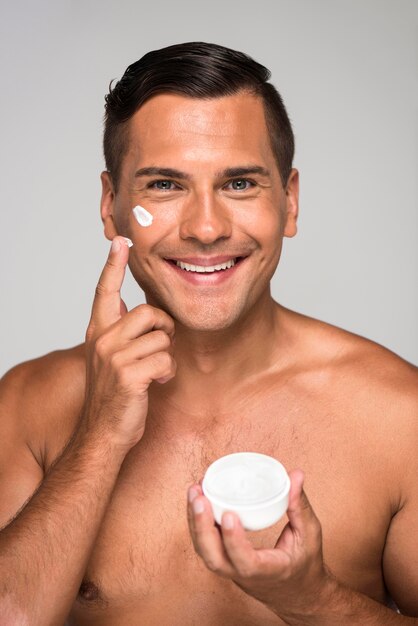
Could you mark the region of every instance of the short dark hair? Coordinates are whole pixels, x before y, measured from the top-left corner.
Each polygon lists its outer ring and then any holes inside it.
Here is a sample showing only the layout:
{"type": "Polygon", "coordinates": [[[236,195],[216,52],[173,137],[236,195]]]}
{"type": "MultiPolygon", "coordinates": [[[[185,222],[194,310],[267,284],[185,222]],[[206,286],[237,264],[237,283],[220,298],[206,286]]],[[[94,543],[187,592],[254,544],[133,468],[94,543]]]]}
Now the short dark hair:
{"type": "Polygon", "coordinates": [[[210,99],[245,92],[261,97],[263,101],[266,123],[270,136],[271,145],[284,187],[286,185],[292,166],[294,154],[294,136],[289,118],[281,96],[273,85],[267,82],[271,75],[270,71],[246,54],[217,44],[202,42],[185,42],[149,52],[127,68],[122,78],[112,87],[112,81],[109,86],[109,92],[105,97],[104,139],[103,144],[105,163],[117,192],[120,179],[121,166],[129,144],[129,120],[144,103],[153,96],[162,93],[173,93],[199,99],[210,99]]]}

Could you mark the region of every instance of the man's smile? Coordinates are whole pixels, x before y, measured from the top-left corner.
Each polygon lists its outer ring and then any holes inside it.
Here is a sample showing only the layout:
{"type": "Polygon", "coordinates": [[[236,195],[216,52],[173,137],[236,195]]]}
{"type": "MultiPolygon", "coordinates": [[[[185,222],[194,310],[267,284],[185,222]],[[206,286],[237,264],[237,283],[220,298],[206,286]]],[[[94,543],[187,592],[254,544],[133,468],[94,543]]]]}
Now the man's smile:
{"type": "Polygon", "coordinates": [[[245,255],[239,256],[196,257],[172,258],[164,259],[168,264],[176,273],[180,277],[195,285],[217,285],[234,275],[239,267],[249,255],[245,255]]]}
{"type": "Polygon", "coordinates": [[[230,259],[223,263],[205,266],[206,265],[192,264],[180,261],[176,261],[176,265],[182,269],[188,271],[192,271],[200,273],[207,273],[224,270],[228,269],[234,266],[236,261],[235,259],[230,259]]]}

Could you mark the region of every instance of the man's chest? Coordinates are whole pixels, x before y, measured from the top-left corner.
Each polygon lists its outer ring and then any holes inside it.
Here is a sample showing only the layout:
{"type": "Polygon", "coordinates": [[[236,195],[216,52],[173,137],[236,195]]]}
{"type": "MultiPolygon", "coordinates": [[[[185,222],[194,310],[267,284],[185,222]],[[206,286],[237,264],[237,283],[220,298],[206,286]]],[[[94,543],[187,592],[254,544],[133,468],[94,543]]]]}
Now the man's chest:
{"type": "MultiPolygon", "coordinates": [[[[201,479],[207,466],[220,455],[240,451],[256,451],[275,456],[289,470],[299,467],[304,470],[306,477],[305,490],[322,525],[325,561],[337,577],[356,589],[383,600],[383,588],[380,565],[387,525],[385,505],[374,475],[367,472],[365,453],[358,451],[355,457],[345,434],[328,422],[320,432],[303,420],[267,419],[256,409],[228,425],[197,428],[182,435],[169,428],[150,427],[144,439],[126,458],[88,564],[78,598],[73,609],[73,624],[115,624],[117,616],[124,615],[124,624],[151,623],[215,625],[221,623],[234,625],[280,624],[280,620],[230,582],[207,570],[194,551],[187,526],[186,499],[188,485],[201,479]]],[[[255,548],[273,548],[287,520],[285,516],[278,524],[266,530],[247,534],[255,548]]]]}

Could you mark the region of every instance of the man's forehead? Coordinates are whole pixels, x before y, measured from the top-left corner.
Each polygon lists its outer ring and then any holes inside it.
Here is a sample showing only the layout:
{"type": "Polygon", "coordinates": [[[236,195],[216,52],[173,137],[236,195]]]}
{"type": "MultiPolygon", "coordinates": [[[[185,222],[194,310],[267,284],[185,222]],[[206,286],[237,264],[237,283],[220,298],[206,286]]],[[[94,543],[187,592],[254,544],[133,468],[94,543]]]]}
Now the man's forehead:
{"type": "Polygon", "coordinates": [[[265,120],[263,103],[261,98],[245,93],[240,93],[217,98],[203,99],[187,97],[180,94],[159,94],[151,98],[142,105],[132,118],[132,126],[144,134],[151,128],[161,128],[163,124],[168,131],[186,132],[209,134],[216,132],[221,134],[242,133],[258,126],[260,131],[265,129],[265,120]]]}
{"type": "MultiPolygon", "coordinates": [[[[270,169],[272,155],[269,134],[266,126],[262,102],[252,96],[242,94],[209,100],[189,98],[175,94],[159,94],[146,102],[132,118],[129,131],[130,141],[129,151],[136,162],[135,171],[143,167],[153,165],[175,167],[177,158],[192,162],[204,162],[206,158],[212,163],[216,161],[225,161],[226,153],[232,160],[227,159],[230,165],[240,166],[251,164],[270,169]]],[[[222,166],[227,167],[226,161],[222,166]]]]}

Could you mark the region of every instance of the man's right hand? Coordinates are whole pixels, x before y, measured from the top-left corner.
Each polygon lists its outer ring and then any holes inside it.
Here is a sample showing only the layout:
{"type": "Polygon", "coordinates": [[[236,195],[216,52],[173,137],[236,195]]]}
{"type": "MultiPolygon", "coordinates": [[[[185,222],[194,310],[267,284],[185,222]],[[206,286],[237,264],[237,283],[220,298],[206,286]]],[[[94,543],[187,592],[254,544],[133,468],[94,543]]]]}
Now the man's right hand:
{"type": "Polygon", "coordinates": [[[128,312],[120,293],[129,256],[129,248],[124,238],[118,235],[113,241],[110,253],[97,285],[90,322],[86,334],[86,397],[80,427],[128,450],[140,440],[144,433],[148,408],[148,388],[152,381],[163,383],[175,376],[176,364],[172,355],[172,342],[174,335],[174,320],[163,311],[147,304],[139,305],[128,312]]]}

